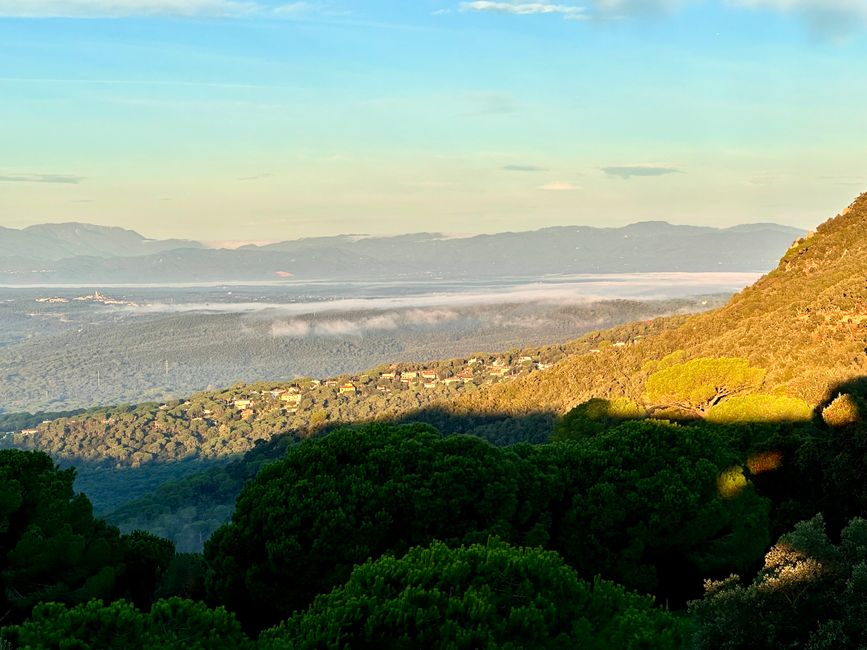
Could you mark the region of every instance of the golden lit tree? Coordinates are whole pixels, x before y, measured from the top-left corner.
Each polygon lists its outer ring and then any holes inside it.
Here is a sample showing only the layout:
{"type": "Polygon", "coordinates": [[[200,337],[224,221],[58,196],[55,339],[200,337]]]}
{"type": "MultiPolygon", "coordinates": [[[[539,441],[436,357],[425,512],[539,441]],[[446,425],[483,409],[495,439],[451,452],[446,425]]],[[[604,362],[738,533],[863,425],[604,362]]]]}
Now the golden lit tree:
{"type": "Polygon", "coordinates": [[[704,418],[712,408],[727,398],[748,393],[759,387],[765,377],[765,370],[751,367],[746,359],[736,358],[699,358],[659,370],[649,377],[645,386],[646,398],[658,408],[675,408],[704,418]]]}

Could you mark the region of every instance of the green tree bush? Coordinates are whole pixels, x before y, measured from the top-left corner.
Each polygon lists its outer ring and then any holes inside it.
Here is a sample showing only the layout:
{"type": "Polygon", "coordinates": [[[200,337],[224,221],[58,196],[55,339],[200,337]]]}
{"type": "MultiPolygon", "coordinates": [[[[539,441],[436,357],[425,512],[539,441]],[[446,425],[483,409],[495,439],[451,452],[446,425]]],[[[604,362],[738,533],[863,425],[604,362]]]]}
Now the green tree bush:
{"type": "Polygon", "coordinates": [[[796,422],[806,422],[812,418],[813,410],[809,404],[803,400],[791,397],[761,394],[736,396],[717,403],[706,413],[706,418],[709,422],[720,423],[796,422]]]}
{"type": "Polygon", "coordinates": [[[69,608],[57,603],[42,603],[35,608],[30,619],[19,625],[3,629],[3,635],[18,650],[43,650],[73,648],[80,650],[128,650],[134,648],[144,650],[221,650],[228,648],[242,650],[255,647],[244,634],[234,616],[222,608],[211,609],[202,603],[174,598],[156,602],[148,613],[143,613],[127,601],[119,600],[108,604],[95,600],[69,608]]]}
{"type": "Polygon", "coordinates": [[[793,532],[783,536],[766,555],[764,565],[752,582],[744,587],[736,575],[721,581],[707,581],[705,598],[689,605],[695,628],[692,646],[698,649],[731,650],[776,650],[790,648],[854,650],[867,647],[867,521],[856,518],[843,530],[838,546],[828,539],[821,514],[812,519],[796,525],[793,532]]]}
{"type": "Polygon", "coordinates": [[[73,491],[74,470],[59,470],[45,453],[4,450],[0,454],[0,617],[8,621],[21,620],[38,601],[54,600],[71,603],[85,602],[95,597],[108,597],[122,588],[123,565],[127,550],[118,530],[93,517],[90,504],[86,497],[73,491]]]}
{"type": "Polygon", "coordinates": [[[664,407],[675,407],[704,418],[711,409],[723,400],[759,388],[766,374],[763,369],[751,367],[746,359],[736,358],[698,358],[687,362],[674,365],[659,370],[648,377],[645,387],[646,396],[649,401],[664,407]]]}
{"type": "Polygon", "coordinates": [[[645,409],[633,401],[624,397],[609,400],[598,398],[594,398],[580,404],[568,412],[556,423],[555,430],[551,437],[551,441],[562,441],[578,439],[593,436],[626,420],[639,420],[648,416],[645,409]]]}
{"type": "Polygon", "coordinates": [[[559,552],[582,577],[591,578],[597,574],[642,592],[652,592],[677,602],[694,594],[704,576],[737,567],[744,571],[760,558],[768,543],[768,501],[758,496],[749,482],[742,478],[741,489],[733,492],[722,489],[721,482],[732,467],[740,471],[741,459],[720,439],[700,428],[649,420],[625,423],[590,438],[563,444],[554,444],[523,449],[536,467],[536,477],[558,477],[548,491],[551,501],[538,507],[552,517],[551,537],[546,546],[559,552]]]}
{"type": "Polygon", "coordinates": [[[721,474],[739,460],[721,441],[689,428],[650,422],[633,422],[579,442],[536,446],[524,445],[502,449],[468,436],[445,437],[423,425],[374,425],[332,432],[328,437],[306,441],[290,449],[285,459],[266,467],[241,494],[231,523],[218,530],[206,546],[209,597],[230,607],[250,629],[262,629],[309,605],[315,596],[346,582],[354,565],[388,553],[400,556],[410,548],[440,540],[452,546],[480,542],[493,535],[520,546],[541,546],[558,551],[585,579],[600,574],[632,588],[682,600],[698,594],[704,572],[742,570],[762,556],[768,540],[767,502],[757,496],[745,479],[737,494],[722,494],[718,487],[721,474]]]}
{"type": "Polygon", "coordinates": [[[259,643],[262,650],[371,647],[387,649],[432,647],[465,648],[519,648],[646,649],[662,650],[680,648],[682,624],[673,614],[654,608],[651,599],[633,594],[612,583],[600,580],[592,584],[581,581],[556,553],[511,547],[495,539],[486,544],[452,549],[437,541],[427,548],[415,548],[399,559],[389,556],[369,561],[354,570],[346,584],[316,599],[309,609],[297,614],[283,624],[263,633],[259,643]]]}
{"type": "Polygon", "coordinates": [[[493,534],[513,539],[511,519],[517,510],[518,472],[510,465],[518,459],[482,440],[467,436],[443,437],[428,425],[374,425],[336,431],[323,438],[308,440],[289,449],[284,460],[266,466],[239,496],[231,523],[217,530],[205,546],[205,556],[210,566],[207,583],[211,597],[235,610],[246,624],[260,628],[276,622],[311,602],[314,596],[346,582],[354,565],[389,552],[402,554],[411,547],[430,543],[435,538],[454,544],[481,541],[493,534]]]}

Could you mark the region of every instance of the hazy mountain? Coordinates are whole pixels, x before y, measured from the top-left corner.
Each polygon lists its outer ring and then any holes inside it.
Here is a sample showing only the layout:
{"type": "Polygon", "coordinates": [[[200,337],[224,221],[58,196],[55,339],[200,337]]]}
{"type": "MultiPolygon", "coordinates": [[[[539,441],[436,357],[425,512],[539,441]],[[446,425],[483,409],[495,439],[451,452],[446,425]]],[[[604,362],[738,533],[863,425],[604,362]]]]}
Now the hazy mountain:
{"type": "Polygon", "coordinates": [[[148,239],[134,231],[121,228],[71,222],[67,223],[33,225],[20,230],[0,227],[0,258],[14,257],[32,261],[57,260],[78,256],[111,257],[125,257],[147,255],[180,248],[201,248],[201,243],[187,240],[156,240],[148,239]]]}
{"type": "Polygon", "coordinates": [[[390,237],[342,236],[304,239],[263,246],[246,246],[236,250],[206,249],[192,242],[147,240],[132,231],[71,224],[36,226],[20,231],[0,230],[0,283],[142,282],[241,281],[264,281],[292,277],[299,279],[473,278],[562,274],[646,272],[766,271],[803,231],[775,224],[749,224],[726,229],[674,225],[663,222],[642,222],[619,228],[561,227],[453,239],[433,232],[390,237]]]}

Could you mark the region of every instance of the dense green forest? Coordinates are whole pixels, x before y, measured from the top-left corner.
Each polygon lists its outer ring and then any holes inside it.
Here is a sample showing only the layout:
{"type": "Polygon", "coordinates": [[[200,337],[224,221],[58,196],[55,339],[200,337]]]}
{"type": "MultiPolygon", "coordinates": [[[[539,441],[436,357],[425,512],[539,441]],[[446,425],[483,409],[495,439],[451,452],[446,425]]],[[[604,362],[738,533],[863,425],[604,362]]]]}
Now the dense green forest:
{"type": "Polygon", "coordinates": [[[240,457],[168,486],[125,510],[126,522],[166,517],[185,502],[195,504],[181,539],[206,538],[202,554],[191,553],[151,532],[119,530],[95,516],[87,496],[73,493],[73,470],[58,468],[44,450],[0,450],[0,636],[10,648],[315,648],[378,647],[525,648],[863,648],[867,626],[867,476],[863,471],[867,438],[867,201],[865,194],[847,211],[792,248],[775,271],[713,313],[631,325],[589,336],[559,348],[559,361],[528,350],[416,367],[383,366],[364,376],[341,377],[332,384],[242,385],[183,401],[72,414],[21,434],[34,449],[41,440],[53,454],[85,457],[93,444],[120,466],[161,466],[160,455],[190,462],[233,457],[222,449],[245,437],[220,439],[222,420],[250,424],[260,418],[295,416],[328,390],[335,410],[316,400],[305,427],[268,430],[240,457]],[[435,396],[409,409],[369,401],[403,394],[435,396]],[[217,503],[228,520],[218,526],[217,503]],[[202,433],[185,423],[204,422],[202,433]]]}
{"type": "Polygon", "coordinates": [[[290,445],[283,459],[265,466],[243,489],[231,519],[208,540],[203,556],[175,553],[172,543],[141,531],[126,536],[92,516],[86,496],[72,494],[72,471],[56,469],[43,452],[0,451],[3,480],[0,578],[4,584],[2,637],[14,648],[159,648],[482,647],[701,648],[860,647],[863,643],[867,523],[857,518],[867,498],[863,468],[865,382],[839,386],[840,395],[809,421],[716,423],[703,419],[676,423],[623,413],[623,408],[580,407],[559,425],[555,442],[497,447],[475,436],[445,436],[426,424],[374,424],[337,430],[290,445]]]}

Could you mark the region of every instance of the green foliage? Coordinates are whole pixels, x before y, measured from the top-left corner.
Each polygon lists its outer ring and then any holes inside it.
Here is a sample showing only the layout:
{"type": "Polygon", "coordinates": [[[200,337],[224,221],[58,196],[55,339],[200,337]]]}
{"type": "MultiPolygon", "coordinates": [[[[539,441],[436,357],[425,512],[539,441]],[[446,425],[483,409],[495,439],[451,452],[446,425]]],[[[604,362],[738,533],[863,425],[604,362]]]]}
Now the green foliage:
{"type": "Polygon", "coordinates": [[[423,647],[474,648],[516,648],[656,649],[660,650],[680,648],[682,624],[671,614],[654,608],[650,599],[626,592],[619,586],[598,579],[593,585],[580,580],[555,553],[532,549],[513,548],[496,540],[486,544],[451,549],[439,541],[426,548],[415,548],[399,559],[389,556],[369,561],[354,569],[347,583],[326,595],[319,596],[309,609],[297,614],[283,624],[262,634],[259,646],[264,649],[311,649],[331,647],[419,648],[423,647]]]}
{"type": "Polygon", "coordinates": [[[142,608],[148,607],[154,599],[155,593],[164,576],[175,556],[175,548],[172,542],[147,532],[138,530],[124,537],[126,549],[124,560],[125,570],[124,580],[128,586],[128,596],[135,606],[142,608]]]}
{"type": "Polygon", "coordinates": [[[73,603],[109,596],[120,588],[126,549],[118,530],[93,518],[90,504],[84,495],[74,495],[72,487],[74,475],[73,470],[58,470],[48,456],[41,453],[4,450],[0,452],[0,584],[0,616],[10,611],[12,619],[20,619],[40,600],[54,600],[73,603]]]}
{"type": "Polygon", "coordinates": [[[128,536],[121,536],[118,530],[95,518],[86,495],[73,493],[74,471],[57,469],[44,453],[3,450],[0,454],[0,616],[8,621],[22,620],[36,603],[50,601],[74,604],[97,598],[130,597],[143,606],[149,606],[159,579],[175,553],[171,542],[140,531],[128,536]]]}
{"type": "Polygon", "coordinates": [[[148,613],[143,613],[128,602],[121,600],[106,604],[97,599],[68,609],[59,603],[43,603],[35,608],[31,618],[20,625],[3,629],[4,636],[17,648],[39,650],[74,648],[82,650],[127,650],[134,647],[143,650],[222,650],[226,648],[253,648],[253,644],[244,634],[234,616],[222,608],[210,609],[204,604],[176,598],[156,602],[148,613]]]}
{"type": "Polygon", "coordinates": [[[731,650],[775,650],[789,648],[833,648],[843,650],[864,648],[867,640],[867,521],[854,518],[844,530],[839,545],[833,544],[826,535],[823,518],[819,515],[811,520],[798,524],[793,532],[783,536],[765,557],[764,567],[750,585],[742,586],[736,575],[724,581],[707,581],[705,599],[689,604],[695,626],[694,647],[698,649],[731,650]]]}
{"type": "Polygon", "coordinates": [[[571,410],[558,421],[551,439],[558,442],[593,436],[626,420],[640,420],[647,416],[646,410],[632,400],[624,397],[609,400],[597,398],[592,399],[580,404],[571,410]]]}
{"type": "Polygon", "coordinates": [[[289,449],[284,460],[265,467],[240,495],[231,523],[218,530],[206,544],[205,555],[211,568],[208,578],[209,592],[254,625],[271,624],[312,601],[313,597],[346,581],[354,565],[387,552],[404,553],[408,548],[439,539],[452,543],[482,541],[492,534],[513,538],[509,519],[516,515],[519,473],[512,465],[519,461],[512,452],[503,452],[480,439],[464,436],[445,438],[426,425],[371,425],[337,431],[323,438],[308,440],[289,449]]]}
{"type": "Polygon", "coordinates": [[[78,415],[84,411],[80,409],[72,411],[51,412],[39,411],[34,413],[24,412],[4,413],[0,409],[0,432],[11,432],[34,427],[47,420],[51,420],[78,415]]]}
{"type": "Polygon", "coordinates": [[[666,367],[653,373],[646,381],[646,396],[649,401],[664,407],[676,407],[703,417],[707,416],[709,410],[727,398],[756,389],[762,382],[766,373],[763,369],[751,367],[748,360],[739,358],[698,358],[687,362],[666,367]]]}
{"type": "Polygon", "coordinates": [[[555,515],[549,547],[555,549],[586,579],[598,574],[640,591],[652,591],[677,601],[689,595],[704,575],[734,567],[748,568],[763,553],[768,541],[768,504],[745,482],[741,491],[731,495],[720,491],[720,479],[729,468],[739,465],[739,459],[722,440],[696,427],[686,427],[649,420],[622,424],[596,436],[571,443],[533,447],[532,459],[542,476],[559,475],[559,500],[541,506],[555,515]]]}
{"type": "Polygon", "coordinates": [[[749,395],[732,397],[718,403],[707,412],[706,419],[711,422],[722,423],[797,422],[809,421],[812,417],[813,411],[810,405],[801,399],[783,396],[760,394],[749,395]]]}
{"type": "Polygon", "coordinates": [[[157,598],[165,598],[173,596],[195,600],[204,600],[205,594],[205,577],[208,569],[202,554],[186,553],[177,553],[171,560],[159,584],[156,594],[157,598]]]}
{"type": "Polygon", "coordinates": [[[290,449],[284,460],[266,467],[242,492],[231,523],[218,530],[205,547],[209,564],[208,587],[212,598],[232,608],[252,629],[274,623],[311,602],[314,596],[345,582],[355,564],[390,553],[397,555],[436,539],[455,545],[482,541],[492,534],[521,546],[543,546],[558,551],[584,578],[600,574],[632,587],[679,599],[697,592],[702,571],[742,569],[761,556],[767,541],[767,504],[747,486],[736,496],[718,494],[718,476],[737,459],[721,442],[686,428],[643,422],[625,424],[607,433],[574,443],[501,449],[467,436],[443,437],[429,427],[376,425],[334,432],[325,438],[306,441],[290,449]]]}

